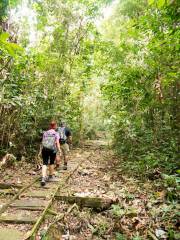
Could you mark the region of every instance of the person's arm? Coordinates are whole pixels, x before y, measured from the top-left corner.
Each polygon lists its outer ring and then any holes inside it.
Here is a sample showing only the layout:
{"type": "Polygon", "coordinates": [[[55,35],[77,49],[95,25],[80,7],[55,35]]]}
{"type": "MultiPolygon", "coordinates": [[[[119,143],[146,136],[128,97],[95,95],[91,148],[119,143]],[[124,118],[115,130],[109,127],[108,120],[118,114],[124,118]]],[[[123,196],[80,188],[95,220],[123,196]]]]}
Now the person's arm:
{"type": "Polygon", "coordinates": [[[59,140],[60,138],[58,133],[57,132],[56,139],[56,145],[59,153],[61,156],[61,150],[59,140]]]}
{"type": "Polygon", "coordinates": [[[59,144],[59,139],[56,140],[56,145],[59,152],[60,153],[61,153],[60,142],[59,144]]]}
{"type": "Polygon", "coordinates": [[[68,144],[72,144],[72,136],[71,132],[67,127],[66,131],[67,141],[68,144]]]}
{"type": "Polygon", "coordinates": [[[42,156],[41,155],[42,149],[43,147],[42,142],[44,135],[43,133],[43,136],[42,136],[40,145],[39,150],[38,157],[42,156]]]}
{"type": "Polygon", "coordinates": [[[42,150],[42,144],[41,142],[39,150],[38,157],[40,157],[42,150]]]}
{"type": "Polygon", "coordinates": [[[72,136],[71,135],[67,137],[67,142],[70,144],[72,144],[72,136]]]}

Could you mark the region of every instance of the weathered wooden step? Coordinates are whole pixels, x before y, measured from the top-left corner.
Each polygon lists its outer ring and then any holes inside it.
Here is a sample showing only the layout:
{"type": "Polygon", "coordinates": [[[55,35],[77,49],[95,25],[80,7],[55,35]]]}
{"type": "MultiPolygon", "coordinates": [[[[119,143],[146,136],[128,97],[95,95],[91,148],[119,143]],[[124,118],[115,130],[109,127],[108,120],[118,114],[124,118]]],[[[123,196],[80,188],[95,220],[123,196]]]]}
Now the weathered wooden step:
{"type": "Polygon", "coordinates": [[[21,185],[9,183],[0,182],[0,189],[4,189],[15,188],[19,188],[17,189],[24,187],[21,185]]]}
{"type": "Polygon", "coordinates": [[[5,215],[0,216],[0,222],[10,223],[17,224],[33,224],[35,223],[37,219],[33,216],[34,217],[30,216],[20,216],[19,214],[19,216],[16,214],[6,214],[8,215],[3,216],[5,215]]]}
{"type": "Polygon", "coordinates": [[[22,240],[23,238],[23,234],[19,231],[15,229],[9,228],[0,228],[0,240],[22,240]]]}
{"type": "Polygon", "coordinates": [[[46,189],[46,191],[42,190],[33,190],[33,191],[25,193],[26,198],[27,197],[36,198],[50,198],[52,194],[51,191],[47,191],[46,189]]]}
{"type": "Polygon", "coordinates": [[[16,200],[13,204],[12,202],[11,207],[19,207],[17,208],[24,207],[41,207],[39,208],[44,207],[48,204],[48,201],[36,199],[37,200],[33,199],[23,199],[21,200],[16,200]]]}
{"type": "Polygon", "coordinates": [[[42,190],[42,188],[46,190],[46,189],[50,189],[50,190],[52,193],[54,189],[55,191],[57,184],[52,183],[55,185],[49,184],[51,185],[47,184],[46,185],[42,187],[40,183],[37,183],[33,185],[33,188],[42,190]]]}
{"type": "Polygon", "coordinates": [[[0,195],[15,195],[15,192],[11,189],[2,189],[4,190],[0,189],[0,195]]]}
{"type": "Polygon", "coordinates": [[[80,206],[83,207],[88,207],[96,209],[108,209],[114,201],[111,199],[95,197],[88,197],[72,196],[58,195],[58,194],[54,197],[58,200],[59,200],[70,203],[71,204],[75,203],[80,206]]]}
{"type": "Polygon", "coordinates": [[[29,207],[25,206],[19,206],[15,207],[16,209],[23,210],[36,211],[43,211],[44,209],[44,207],[39,207],[33,206],[29,207]]]}

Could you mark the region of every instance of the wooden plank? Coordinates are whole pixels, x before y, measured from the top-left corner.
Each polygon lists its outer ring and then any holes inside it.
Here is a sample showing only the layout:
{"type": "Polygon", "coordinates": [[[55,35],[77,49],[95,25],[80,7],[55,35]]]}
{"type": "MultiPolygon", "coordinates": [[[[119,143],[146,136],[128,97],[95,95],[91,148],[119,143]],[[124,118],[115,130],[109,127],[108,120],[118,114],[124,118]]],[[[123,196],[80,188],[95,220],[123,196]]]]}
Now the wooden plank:
{"type": "Polygon", "coordinates": [[[45,216],[52,204],[56,194],[57,194],[58,190],[64,186],[65,184],[78,168],[82,163],[84,161],[82,160],[81,159],[80,163],[78,163],[74,169],[68,173],[67,171],[67,176],[65,173],[64,179],[61,179],[61,180],[58,184],[51,198],[48,203],[43,212],[38,219],[34,226],[31,230],[32,231],[27,232],[25,236],[24,235],[24,240],[31,239],[29,238],[35,239],[35,235],[37,230],[42,222],[45,216]]]}
{"type": "Polygon", "coordinates": [[[36,211],[40,211],[44,210],[44,207],[40,207],[32,206],[34,207],[30,206],[32,207],[24,206],[17,206],[14,208],[23,210],[36,211]]]}
{"type": "Polygon", "coordinates": [[[46,190],[47,191],[41,190],[35,190],[30,192],[29,192],[25,194],[26,197],[37,198],[50,198],[52,194],[51,192],[46,190]]]}
{"type": "Polygon", "coordinates": [[[29,216],[19,216],[14,214],[10,214],[5,216],[0,216],[0,222],[10,223],[15,224],[33,224],[35,223],[37,219],[35,217],[29,216]]]}
{"type": "Polygon", "coordinates": [[[0,188],[0,195],[15,195],[14,191],[11,189],[5,189],[1,190],[0,188]]]}
{"type": "Polygon", "coordinates": [[[67,202],[71,204],[75,203],[80,206],[83,207],[89,207],[95,209],[107,209],[115,202],[111,199],[95,197],[88,197],[72,196],[58,195],[56,194],[55,198],[61,201],[63,201],[67,202]]]}
{"type": "Polygon", "coordinates": [[[48,201],[36,199],[37,200],[33,199],[24,199],[20,200],[16,200],[13,204],[12,202],[11,207],[20,207],[18,208],[23,207],[38,207],[36,208],[40,207],[38,208],[45,207],[48,203],[48,201]]]}
{"type": "Polygon", "coordinates": [[[24,191],[30,187],[41,178],[38,177],[37,178],[26,186],[19,190],[17,194],[14,196],[13,197],[10,201],[3,205],[1,209],[0,207],[0,215],[4,212],[5,212],[8,207],[21,195],[24,191]]]}
{"type": "Polygon", "coordinates": [[[4,189],[17,188],[19,189],[23,187],[24,186],[16,184],[8,183],[0,182],[0,189],[4,189]]]}
{"type": "Polygon", "coordinates": [[[23,238],[23,234],[19,231],[16,229],[8,228],[2,227],[4,228],[0,228],[0,240],[22,240],[23,238]]]}

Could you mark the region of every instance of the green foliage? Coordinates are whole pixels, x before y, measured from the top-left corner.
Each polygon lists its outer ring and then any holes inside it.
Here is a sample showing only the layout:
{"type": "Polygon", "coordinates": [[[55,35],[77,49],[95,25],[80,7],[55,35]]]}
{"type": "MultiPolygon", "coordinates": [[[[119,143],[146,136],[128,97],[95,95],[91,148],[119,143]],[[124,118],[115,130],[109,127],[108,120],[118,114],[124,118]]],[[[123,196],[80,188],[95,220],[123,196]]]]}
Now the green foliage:
{"type": "MultiPolygon", "coordinates": [[[[25,153],[25,146],[31,149],[35,149],[34,144],[39,141],[42,131],[46,129],[50,120],[55,119],[59,122],[61,118],[65,119],[72,129],[75,142],[79,142],[85,138],[96,138],[98,130],[104,131],[112,136],[114,148],[121,157],[124,168],[133,174],[147,175],[153,168],[164,169],[172,174],[177,168],[178,116],[179,56],[178,1],[164,1],[160,0],[148,1],[128,0],[117,1],[111,16],[103,21],[100,30],[96,25],[96,20],[100,15],[102,7],[112,1],[79,0],[57,1],[45,1],[27,2],[27,6],[35,19],[30,21],[28,16],[13,24],[7,32],[0,31],[0,72],[2,93],[0,105],[1,109],[1,147],[6,150],[10,150],[25,153]],[[16,34],[19,27],[18,36],[14,40],[12,36],[16,34]],[[37,36],[34,40],[31,39],[33,34],[37,36]]],[[[17,6],[22,12],[20,1],[3,1],[1,5],[3,11],[1,18],[6,17],[9,10],[17,6]]]]}
{"type": "MultiPolygon", "coordinates": [[[[96,35],[96,30],[94,22],[94,18],[99,14],[99,8],[109,1],[74,1],[45,1],[27,2],[22,8],[20,1],[16,14],[20,16],[25,7],[37,19],[32,21],[32,16],[22,17],[20,21],[10,27],[9,32],[0,32],[0,75],[3,80],[0,84],[2,89],[0,106],[1,116],[1,146],[3,151],[11,151],[20,157],[27,154],[30,158],[29,151],[33,154],[36,152],[36,144],[40,142],[42,131],[47,129],[50,121],[54,119],[59,123],[61,119],[65,120],[73,132],[74,143],[78,143],[85,137],[95,137],[99,127],[103,128],[103,121],[102,114],[103,104],[100,98],[100,93],[99,82],[94,81],[97,78],[93,64],[93,59],[92,55],[94,51],[96,35]],[[12,34],[16,35],[16,24],[19,29],[18,36],[16,36],[17,45],[12,37],[12,34]],[[37,36],[32,43],[31,36],[31,31],[34,31],[37,36]],[[89,107],[89,106],[93,100],[93,106],[89,107]]],[[[19,2],[11,1],[6,4],[6,8],[10,9],[15,7],[19,2]]]]}
{"type": "Polygon", "coordinates": [[[163,8],[161,7],[167,6],[174,2],[176,2],[176,0],[175,1],[167,0],[148,0],[149,5],[154,5],[158,7],[159,8],[163,8]]]}
{"type": "Polygon", "coordinates": [[[8,55],[15,58],[15,57],[19,55],[17,54],[22,51],[23,51],[23,48],[18,45],[19,44],[12,43],[7,41],[10,36],[7,32],[3,32],[1,33],[0,34],[0,49],[2,53],[1,58],[3,58],[3,55],[8,55]]]}
{"type": "Polygon", "coordinates": [[[132,240],[142,240],[142,238],[141,237],[137,235],[138,236],[133,237],[132,240]]]}
{"type": "Polygon", "coordinates": [[[125,210],[120,207],[122,206],[116,205],[113,204],[112,207],[111,212],[114,216],[119,217],[123,216],[125,214],[125,210]]]}
{"type": "Polygon", "coordinates": [[[94,219],[94,223],[93,225],[89,224],[89,228],[91,229],[93,235],[98,235],[99,237],[104,235],[108,229],[109,225],[109,223],[105,217],[99,216],[97,214],[97,218],[94,219]]]}
{"type": "Polygon", "coordinates": [[[163,175],[164,183],[166,187],[176,187],[177,185],[178,178],[174,177],[176,176],[171,176],[164,174],[163,175]]]}
{"type": "Polygon", "coordinates": [[[178,240],[180,238],[180,234],[171,229],[168,231],[168,236],[169,240],[175,240],[173,239],[178,240]]]}
{"type": "Polygon", "coordinates": [[[177,17],[178,7],[176,0],[170,3],[165,1],[156,1],[157,7],[154,1],[149,1],[150,6],[144,3],[142,10],[139,1],[130,0],[126,6],[126,1],[120,1],[111,17],[104,23],[103,28],[104,40],[111,39],[111,46],[108,53],[104,53],[109,56],[108,61],[104,67],[104,74],[108,80],[102,86],[102,90],[104,94],[104,98],[110,102],[107,103],[109,122],[109,128],[113,136],[114,146],[120,156],[125,160],[124,165],[127,170],[133,170],[132,174],[141,172],[141,176],[154,168],[163,168],[167,171],[173,172],[177,165],[178,119],[178,112],[176,111],[179,99],[178,92],[178,80],[179,76],[178,67],[178,41],[179,31],[177,27],[178,21],[177,17]]]}
{"type": "Polygon", "coordinates": [[[123,234],[117,233],[116,234],[116,240],[126,240],[127,239],[123,234]]]}
{"type": "Polygon", "coordinates": [[[1,0],[0,5],[0,26],[2,22],[7,18],[8,14],[8,10],[11,8],[13,8],[17,6],[21,1],[22,0],[1,0]]]}
{"type": "Polygon", "coordinates": [[[7,13],[8,0],[2,0],[0,3],[0,23],[6,15],[7,13]]]}
{"type": "Polygon", "coordinates": [[[177,175],[172,175],[162,174],[163,180],[163,184],[166,189],[167,193],[166,192],[166,196],[169,201],[173,201],[177,199],[178,199],[179,195],[178,193],[179,191],[178,187],[180,182],[180,177],[176,176],[177,175]]]}

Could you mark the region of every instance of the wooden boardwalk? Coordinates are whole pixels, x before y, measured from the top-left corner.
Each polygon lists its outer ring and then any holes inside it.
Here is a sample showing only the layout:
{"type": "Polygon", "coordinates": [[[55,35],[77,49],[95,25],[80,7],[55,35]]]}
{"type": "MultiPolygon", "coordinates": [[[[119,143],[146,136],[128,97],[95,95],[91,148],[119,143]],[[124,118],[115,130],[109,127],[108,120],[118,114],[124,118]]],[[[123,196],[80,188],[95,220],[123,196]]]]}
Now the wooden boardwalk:
{"type": "Polygon", "coordinates": [[[40,177],[37,178],[32,182],[26,186],[20,189],[19,190],[16,195],[11,198],[8,202],[0,202],[1,207],[0,210],[0,222],[4,224],[4,226],[0,228],[0,240],[16,240],[35,239],[35,235],[39,227],[44,219],[50,208],[52,204],[59,189],[63,187],[67,183],[69,179],[74,173],[82,163],[83,159],[79,158],[75,158],[69,162],[67,171],[59,170],[58,175],[59,181],[52,182],[48,182],[45,187],[40,187],[40,177]],[[18,225],[16,224],[20,224],[23,226],[26,224],[31,224],[31,229],[25,234],[21,231],[12,227],[13,224],[18,225]]]}

